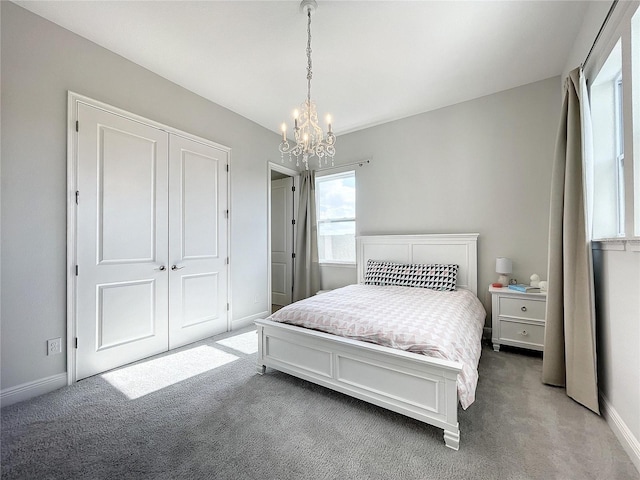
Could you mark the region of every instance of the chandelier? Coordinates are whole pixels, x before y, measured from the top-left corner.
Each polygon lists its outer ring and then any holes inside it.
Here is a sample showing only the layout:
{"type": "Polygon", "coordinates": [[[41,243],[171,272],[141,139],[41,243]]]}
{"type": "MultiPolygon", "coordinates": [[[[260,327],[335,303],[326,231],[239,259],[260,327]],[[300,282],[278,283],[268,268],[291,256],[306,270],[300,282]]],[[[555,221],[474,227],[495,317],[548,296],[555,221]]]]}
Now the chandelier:
{"type": "Polygon", "coordinates": [[[315,103],[311,99],[312,62],[311,57],[311,14],[317,7],[316,0],[303,0],[300,5],[300,10],[306,12],[308,20],[307,25],[308,38],[306,51],[307,55],[307,99],[301,104],[300,109],[296,109],[293,114],[294,118],[294,131],[295,145],[290,145],[286,134],[287,128],[286,123],[282,123],[282,141],[279,147],[281,154],[282,161],[284,161],[284,155],[288,153],[291,162],[292,156],[296,156],[296,165],[300,166],[300,156],[308,171],[310,158],[316,156],[321,167],[323,157],[326,163],[329,157],[333,166],[333,158],[335,154],[335,146],[336,138],[332,131],[331,118],[328,114],[326,118],[328,129],[326,137],[318,123],[318,116],[315,103]]]}

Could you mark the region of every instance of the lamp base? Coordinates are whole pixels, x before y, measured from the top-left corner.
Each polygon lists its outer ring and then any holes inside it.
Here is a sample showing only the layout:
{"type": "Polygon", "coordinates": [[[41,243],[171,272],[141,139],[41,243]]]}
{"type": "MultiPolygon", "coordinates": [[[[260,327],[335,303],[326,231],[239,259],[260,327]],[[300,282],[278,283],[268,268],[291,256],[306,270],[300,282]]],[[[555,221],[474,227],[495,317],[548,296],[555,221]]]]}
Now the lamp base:
{"type": "Polygon", "coordinates": [[[498,279],[498,283],[501,283],[504,287],[508,286],[509,282],[509,277],[506,275],[500,275],[498,279]]]}

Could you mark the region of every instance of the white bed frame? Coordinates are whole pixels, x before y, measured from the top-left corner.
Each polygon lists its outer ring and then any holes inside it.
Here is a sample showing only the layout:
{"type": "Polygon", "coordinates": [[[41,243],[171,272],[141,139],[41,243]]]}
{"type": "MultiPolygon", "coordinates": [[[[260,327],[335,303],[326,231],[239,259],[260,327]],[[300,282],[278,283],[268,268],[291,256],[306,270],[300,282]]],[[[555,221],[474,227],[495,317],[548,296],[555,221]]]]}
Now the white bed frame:
{"type": "MultiPolygon", "coordinates": [[[[456,381],[462,366],[460,362],[447,361],[268,320],[256,320],[259,346],[257,372],[264,375],[267,366],[405,415],[443,429],[446,446],[455,450],[459,449],[460,433],[457,417],[458,399],[456,381]]],[[[357,238],[357,258],[358,282],[363,283],[367,259],[395,261],[403,263],[454,263],[459,265],[458,288],[466,288],[477,294],[477,234],[400,235],[364,236],[357,238]]]]}

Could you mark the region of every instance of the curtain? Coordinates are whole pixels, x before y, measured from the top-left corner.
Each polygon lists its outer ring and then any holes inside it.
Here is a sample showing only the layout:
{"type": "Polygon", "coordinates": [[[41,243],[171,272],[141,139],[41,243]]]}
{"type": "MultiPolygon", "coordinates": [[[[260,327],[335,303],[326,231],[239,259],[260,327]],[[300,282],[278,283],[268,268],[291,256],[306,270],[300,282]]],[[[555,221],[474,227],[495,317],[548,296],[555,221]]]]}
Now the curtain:
{"type": "Polygon", "coordinates": [[[320,289],[321,285],[318,257],[316,212],[315,185],[315,171],[305,171],[301,173],[296,243],[296,251],[294,275],[293,302],[315,295],[320,289]]]}
{"type": "Polygon", "coordinates": [[[557,139],[551,186],[547,300],[545,338],[542,379],[544,383],[566,387],[567,395],[593,411],[599,414],[595,340],[595,322],[592,257],[590,242],[587,181],[588,176],[585,170],[585,160],[590,161],[590,118],[585,82],[580,69],[574,69],[565,82],[560,126],[557,139]]]}

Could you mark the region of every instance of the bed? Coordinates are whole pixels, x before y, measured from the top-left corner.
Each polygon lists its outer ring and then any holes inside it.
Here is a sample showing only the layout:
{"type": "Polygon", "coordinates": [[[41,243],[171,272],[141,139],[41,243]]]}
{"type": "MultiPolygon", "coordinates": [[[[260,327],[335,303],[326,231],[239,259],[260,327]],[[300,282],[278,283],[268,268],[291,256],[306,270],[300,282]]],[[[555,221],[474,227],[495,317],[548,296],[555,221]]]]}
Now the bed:
{"type": "MultiPolygon", "coordinates": [[[[460,432],[457,414],[462,392],[468,407],[469,400],[461,389],[459,378],[469,374],[469,366],[465,360],[434,357],[294,325],[266,319],[256,321],[258,337],[258,373],[264,374],[267,366],[408,416],[443,429],[446,446],[458,451],[460,440],[460,432]]],[[[456,284],[457,290],[469,290],[477,301],[477,234],[440,234],[436,235],[387,235],[358,237],[356,242],[357,256],[358,284],[346,290],[352,294],[362,295],[357,289],[363,289],[368,260],[387,261],[408,264],[458,264],[456,284]]],[[[309,303],[333,302],[332,293],[323,293],[311,299],[309,303]]],[[[479,349],[482,327],[475,341],[479,349]]],[[[403,287],[415,291],[424,289],[403,287]]],[[[477,369],[477,358],[473,369],[477,369]]]]}

